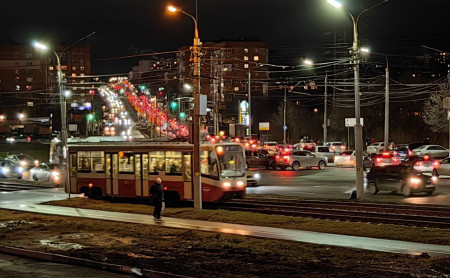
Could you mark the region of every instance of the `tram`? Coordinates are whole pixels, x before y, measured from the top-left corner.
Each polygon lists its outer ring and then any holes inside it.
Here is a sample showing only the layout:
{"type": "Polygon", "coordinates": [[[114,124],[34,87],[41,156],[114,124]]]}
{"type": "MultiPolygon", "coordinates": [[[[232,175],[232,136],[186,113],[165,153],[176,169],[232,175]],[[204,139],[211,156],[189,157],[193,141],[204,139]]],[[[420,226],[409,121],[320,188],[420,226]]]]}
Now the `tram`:
{"type": "MultiPolygon", "coordinates": [[[[102,136],[97,142],[85,140],[69,140],[68,146],[70,181],[65,190],[71,193],[83,193],[89,197],[99,198],[104,197],[144,198],[150,198],[149,189],[157,177],[162,178],[165,196],[168,201],[193,200],[192,167],[192,161],[193,145],[182,142],[107,142],[101,141],[102,136]]],[[[201,163],[202,189],[202,201],[215,201],[228,198],[245,196],[246,183],[245,155],[242,145],[235,143],[207,143],[201,145],[200,157],[201,163]]]]}

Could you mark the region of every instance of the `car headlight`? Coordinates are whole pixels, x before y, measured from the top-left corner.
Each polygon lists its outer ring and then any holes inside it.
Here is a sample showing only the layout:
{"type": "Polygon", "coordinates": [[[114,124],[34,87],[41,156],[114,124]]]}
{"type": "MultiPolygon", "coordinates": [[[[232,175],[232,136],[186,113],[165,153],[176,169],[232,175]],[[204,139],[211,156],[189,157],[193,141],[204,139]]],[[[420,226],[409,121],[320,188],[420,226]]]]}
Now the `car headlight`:
{"type": "Polygon", "coordinates": [[[419,178],[415,177],[411,177],[409,181],[410,181],[410,184],[418,186],[416,185],[418,185],[422,183],[422,180],[419,178]]]}
{"type": "Polygon", "coordinates": [[[255,180],[260,180],[261,177],[259,173],[255,173],[253,177],[255,180]]]}
{"type": "Polygon", "coordinates": [[[28,163],[25,161],[20,161],[20,166],[23,167],[27,167],[28,163]]]}

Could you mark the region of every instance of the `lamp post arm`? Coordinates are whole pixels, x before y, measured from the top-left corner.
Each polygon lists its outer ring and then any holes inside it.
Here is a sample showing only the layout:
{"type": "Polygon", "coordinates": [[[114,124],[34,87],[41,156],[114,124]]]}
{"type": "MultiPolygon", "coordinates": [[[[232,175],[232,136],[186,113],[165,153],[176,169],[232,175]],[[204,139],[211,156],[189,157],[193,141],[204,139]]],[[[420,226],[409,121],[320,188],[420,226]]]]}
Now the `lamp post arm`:
{"type": "Polygon", "coordinates": [[[194,22],[195,34],[195,38],[197,39],[199,38],[198,25],[197,20],[190,14],[180,9],[177,10],[185,15],[189,16],[194,22]]]}

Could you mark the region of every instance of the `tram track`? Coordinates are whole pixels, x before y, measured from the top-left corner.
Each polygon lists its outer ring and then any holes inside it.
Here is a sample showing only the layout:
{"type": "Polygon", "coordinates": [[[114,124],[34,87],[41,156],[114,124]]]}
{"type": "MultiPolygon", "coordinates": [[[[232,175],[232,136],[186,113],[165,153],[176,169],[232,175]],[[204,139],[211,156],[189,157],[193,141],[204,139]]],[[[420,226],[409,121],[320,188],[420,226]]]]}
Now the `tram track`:
{"type": "Polygon", "coordinates": [[[341,201],[292,200],[251,198],[246,199],[230,200],[225,202],[206,204],[204,208],[215,209],[221,209],[252,212],[267,214],[272,214],[335,220],[346,221],[385,224],[390,224],[439,228],[450,228],[450,208],[443,206],[429,206],[407,205],[387,204],[365,203],[357,203],[341,201]]]}

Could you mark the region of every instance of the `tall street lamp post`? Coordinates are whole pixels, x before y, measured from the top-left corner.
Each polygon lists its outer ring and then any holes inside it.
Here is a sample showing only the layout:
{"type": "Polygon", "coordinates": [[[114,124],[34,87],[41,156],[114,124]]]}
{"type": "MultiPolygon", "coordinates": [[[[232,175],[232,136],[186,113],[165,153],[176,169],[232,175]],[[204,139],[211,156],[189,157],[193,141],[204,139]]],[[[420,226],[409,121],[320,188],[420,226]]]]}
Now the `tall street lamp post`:
{"type": "MultiPolygon", "coordinates": [[[[68,181],[69,177],[69,170],[68,172],[69,167],[67,159],[67,137],[66,114],[66,98],[63,93],[62,75],[60,59],[59,55],[52,49],[52,51],[56,58],[57,64],[57,72],[58,76],[57,77],[59,94],[60,98],[61,122],[61,139],[63,146],[63,167],[65,167],[65,177],[63,181],[63,185],[67,190],[70,199],[70,194],[71,188],[67,188],[65,187],[71,185],[68,181]]],[[[41,50],[48,50],[47,46],[39,42],[35,42],[34,47],[41,50]]]]}
{"type": "Polygon", "coordinates": [[[385,81],[386,83],[385,88],[385,116],[384,135],[384,149],[386,150],[388,149],[389,139],[389,90],[389,64],[387,56],[386,59],[386,66],[385,73],[386,71],[385,81]]]}
{"type": "Polygon", "coordinates": [[[193,20],[194,24],[194,33],[193,46],[192,53],[193,51],[194,79],[193,86],[194,108],[193,127],[192,131],[193,135],[193,143],[194,147],[193,154],[193,168],[194,176],[193,174],[194,196],[194,208],[198,209],[202,209],[202,194],[201,177],[200,170],[201,166],[200,161],[200,119],[201,121],[200,112],[200,47],[201,43],[199,38],[198,25],[196,18],[190,14],[176,7],[172,6],[168,6],[168,10],[173,13],[178,12],[183,14],[189,17],[193,20]]]}
{"type": "MultiPolygon", "coordinates": [[[[354,72],[354,85],[355,107],[355,120],[356,122],[354,127],[355,131],[355,145],[356,167],[356,180],[357,200],[362,201],[364,197],[363,170],[363,163],[362,150],[363,152],[362,128],[360,114],[360,99],[359,76],[360,50],[358,44],[358,34],[357,25],[360,18],[363,14],[372,9],[388,1],[389,0],[384,0],[384,1],[364,10],[355,18],[350,11],[346,10],[350,16],[352,20],[353,26],[353,37],[352,56],[354,72]]],[[[327,0],[328,3],[337,8],[343,8],[343,5],[339,1],[335,0],[327,0]]]]}

